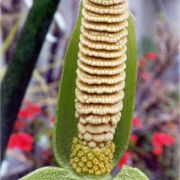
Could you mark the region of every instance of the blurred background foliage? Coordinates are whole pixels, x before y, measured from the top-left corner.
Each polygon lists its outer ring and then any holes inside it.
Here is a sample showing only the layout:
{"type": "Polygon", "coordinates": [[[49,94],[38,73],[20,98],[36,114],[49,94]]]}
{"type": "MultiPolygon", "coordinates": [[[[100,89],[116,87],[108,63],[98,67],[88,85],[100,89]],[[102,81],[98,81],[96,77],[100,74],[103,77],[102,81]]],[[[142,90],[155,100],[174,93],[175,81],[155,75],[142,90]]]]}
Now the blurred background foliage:
{"type": "MultiPolygon", "coordinates": [[[[179,123],[179,78],[180,52],[179,54],[180,43],[180,26],[180,4],[179,0],[137,0],[139,1],[129,0],[129,6],[135,18],[139,51],[139,63],[137,87],[135,111],[133,122],[133,129],[129,148],[120,161],[117,168],[121,168],[123,164],[127,164],[138,167],[152,180],[179,180],[179,123]]],[[[56,165],[53,155],[51,146],[52,130],[56,108],[57,92],[62,70],[64,53],[78,13],[79,5],[79,0],[62,0],[54,17],[54,19],[47,34],[40,54],[20,110],[14,125],[13,131],[9,141],[6,156],[0,168],[1,178],[5,180],[15,180],[33,170],[46,165],[56,165]]],[[[24,24],[29,11],[33,4],[33,0],[7,0],[1,2],[1,17],[0,58],[0,80],[2,80],[8,64],[11,59],[24,24]]]]}

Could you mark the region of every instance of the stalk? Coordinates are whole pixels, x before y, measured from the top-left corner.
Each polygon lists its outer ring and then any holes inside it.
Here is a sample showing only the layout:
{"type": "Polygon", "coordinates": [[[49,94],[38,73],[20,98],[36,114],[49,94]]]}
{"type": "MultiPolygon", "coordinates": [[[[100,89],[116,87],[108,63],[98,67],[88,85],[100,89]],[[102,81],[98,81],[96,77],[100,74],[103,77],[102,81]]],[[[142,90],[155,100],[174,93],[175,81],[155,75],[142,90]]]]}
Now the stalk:
{"type": "Polygon", "coordinates": [[[36,63],[47,32],[53,17],[55,11],[60,0],[35,0],[32,8],[28,16],[20,38],[13,56],[8,66],[7,71],[4,78],[2,82],[1,91],[1,161],[3,160],[5,152],[8,142],[10,136],[12,132],[13,125],[15,121],[23,98],[34,68],[36,63]]]}

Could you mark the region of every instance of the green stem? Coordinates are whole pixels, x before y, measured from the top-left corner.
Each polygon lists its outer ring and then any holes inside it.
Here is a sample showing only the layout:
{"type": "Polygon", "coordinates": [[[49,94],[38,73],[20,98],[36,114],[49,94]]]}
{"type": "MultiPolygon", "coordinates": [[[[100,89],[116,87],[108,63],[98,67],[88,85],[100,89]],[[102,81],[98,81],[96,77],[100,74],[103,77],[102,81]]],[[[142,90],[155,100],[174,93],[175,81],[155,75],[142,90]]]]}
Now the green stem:
{"type": "Polygon", "coordinates": [[[53,15],[56,10],[59,0],[35,0],[32,8],[29,14],[20,38],[13,56],[8,66],[7,71],[2,82],[1,91],[1,161],[3,160],[8,141],[13,129],[13,125],[15,121],[23,98],[34,68],[38,58],[39,53],[43,44],[45,37],[52,20],[53,15]]]}

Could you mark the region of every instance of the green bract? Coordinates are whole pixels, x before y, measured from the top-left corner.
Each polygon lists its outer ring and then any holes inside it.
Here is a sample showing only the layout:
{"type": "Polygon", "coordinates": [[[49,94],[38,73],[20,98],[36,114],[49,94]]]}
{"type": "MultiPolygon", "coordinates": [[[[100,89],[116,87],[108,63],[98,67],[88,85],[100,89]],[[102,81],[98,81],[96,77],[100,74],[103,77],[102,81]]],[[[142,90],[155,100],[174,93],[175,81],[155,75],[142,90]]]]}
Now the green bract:
{"type": "Polygon", "coordinates": [[[41,168],[31,173],[20,179],[21,180],[64,180],[62,179],[67,180],[67,179],[70,180],[80,180],[80,178],[76,177],[77,176],[70,171],[71,170],[65,169],[54,167],[43,167],[45,168],[41,168]]]}
{"type": "Polygon", "coordinates": [[[115,180],[148,180],[148,179],[141,171],[136,168],[134,168],[124,165],[121,171],[114,179],[115,180]]]}
{"type": "MultiPolygon", "coordinates": [[[[45,167],[35,171],[20,179],[21,180],[81,180],[82,178],[77,176],[67,169],[58,168],[54,167],[45,167]]],[[[134,168],[124,165],[120,173],[114,178],[112,179],[117,180],[148,180],[148,179],[141,171],[136,168],[134,168]]],[[[98,179],[99,180],[109,180],[113,178],[109,176],[100,178],[89,177],[85,177],[82,179],[94,180],[98,179]]]]}

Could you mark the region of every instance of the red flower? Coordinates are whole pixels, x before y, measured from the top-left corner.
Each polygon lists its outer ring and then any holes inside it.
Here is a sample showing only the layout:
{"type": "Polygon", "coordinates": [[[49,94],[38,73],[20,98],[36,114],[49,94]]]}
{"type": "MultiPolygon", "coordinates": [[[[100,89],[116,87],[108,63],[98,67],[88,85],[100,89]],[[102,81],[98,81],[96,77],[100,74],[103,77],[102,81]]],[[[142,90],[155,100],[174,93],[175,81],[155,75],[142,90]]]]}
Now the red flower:
{"type": "Polygon", "coordinates": [[[143,72],[140,73],[140,78],[144,80],[145,81],[146,81],[150,80],[152,76],[151,73],[143,71],[143,72]]]}
{"type": "Polygon", "coordinates": [[[152,142],[153,147],[153,151],[152,151],[154,155],[161,155],[163,152],[163,147],[165,146],[169,146],[175,143],[175,138],[168,134],[162,133],[154,133],[151,140],[152,142]]]}
{"type": "Polygon", "coordinates": [[[130,140],[132,143],[136,143],[138,139],[138,136],[134,134],[132,134],[130,140]]]}
{"type": "Polygon", "coordinates": [[[158,88],[159,87],[162,85],[162,81],[160,79],[156,79],[158,80],[155,80],[155,84],[158,88]]]}
{"type": "Polygon", "coordinates": [[[154,52],[149,52],[145,54],[145,57],[150,60],[153,61],[157,59],[157,54],[154,52]]]}
{"type": "Polygon", "coordinates": [[[141,58],[143,59],[140,59],[139,63],[140,67],[144,67],[146,64],[146,63],[145,59],[141,58]]]}
{"type": "Polygon", "coordinates": [[[14,127],[16,131],[17,130],[18,130],[24,127],[25,125],[25,123],[24,122],[20,120],[16,120],[14,127]]]}
{"type": "Polygon", "coordinates": [[[50,118],[50,124],[53,125],[54,125],[55,119],[54,115],[53,117],[52,115],[50,118]]]}
{"type": "Polygon", "coordinates": [[[8,148],[11,149],[17,148],[21,150],[26,152],[31,151],[33,143],[33,137],[28,134],[24,132],[19,132],[21,133],[16,133],[12,134],[9,141],[8,148]]]}
{"type": "Polygon", "coordinates": [[[37,115],[41,114],[42,112],[41,108],[37,105],[32,103],[28,103],[28,105],[22,108],[19,113],[18,116],[19,119],[35,119],[37,115]]]}
{"type": "Polygon", "coordinates": [[[135,116],[133,120],[133,126],[139,128],[137,127],[142,127],[142,126],[141,122],[137,116],[135,116]]]}
{"type": "Polygon", "coordinates": [[[163,152],[163,147],[158,145],[156,145],[153,149],[153,151],[152,151],[154,155],[158,156],[162,154],[163,152]]]}
{"type": "Polygon", "coordinates": [[[130,155],[131,154],[127,151],[126,151],[123,156],[119,162],[117,166],[119,170],[120,169],[121,169],[123,165],[127,163],[130,155]]]}

